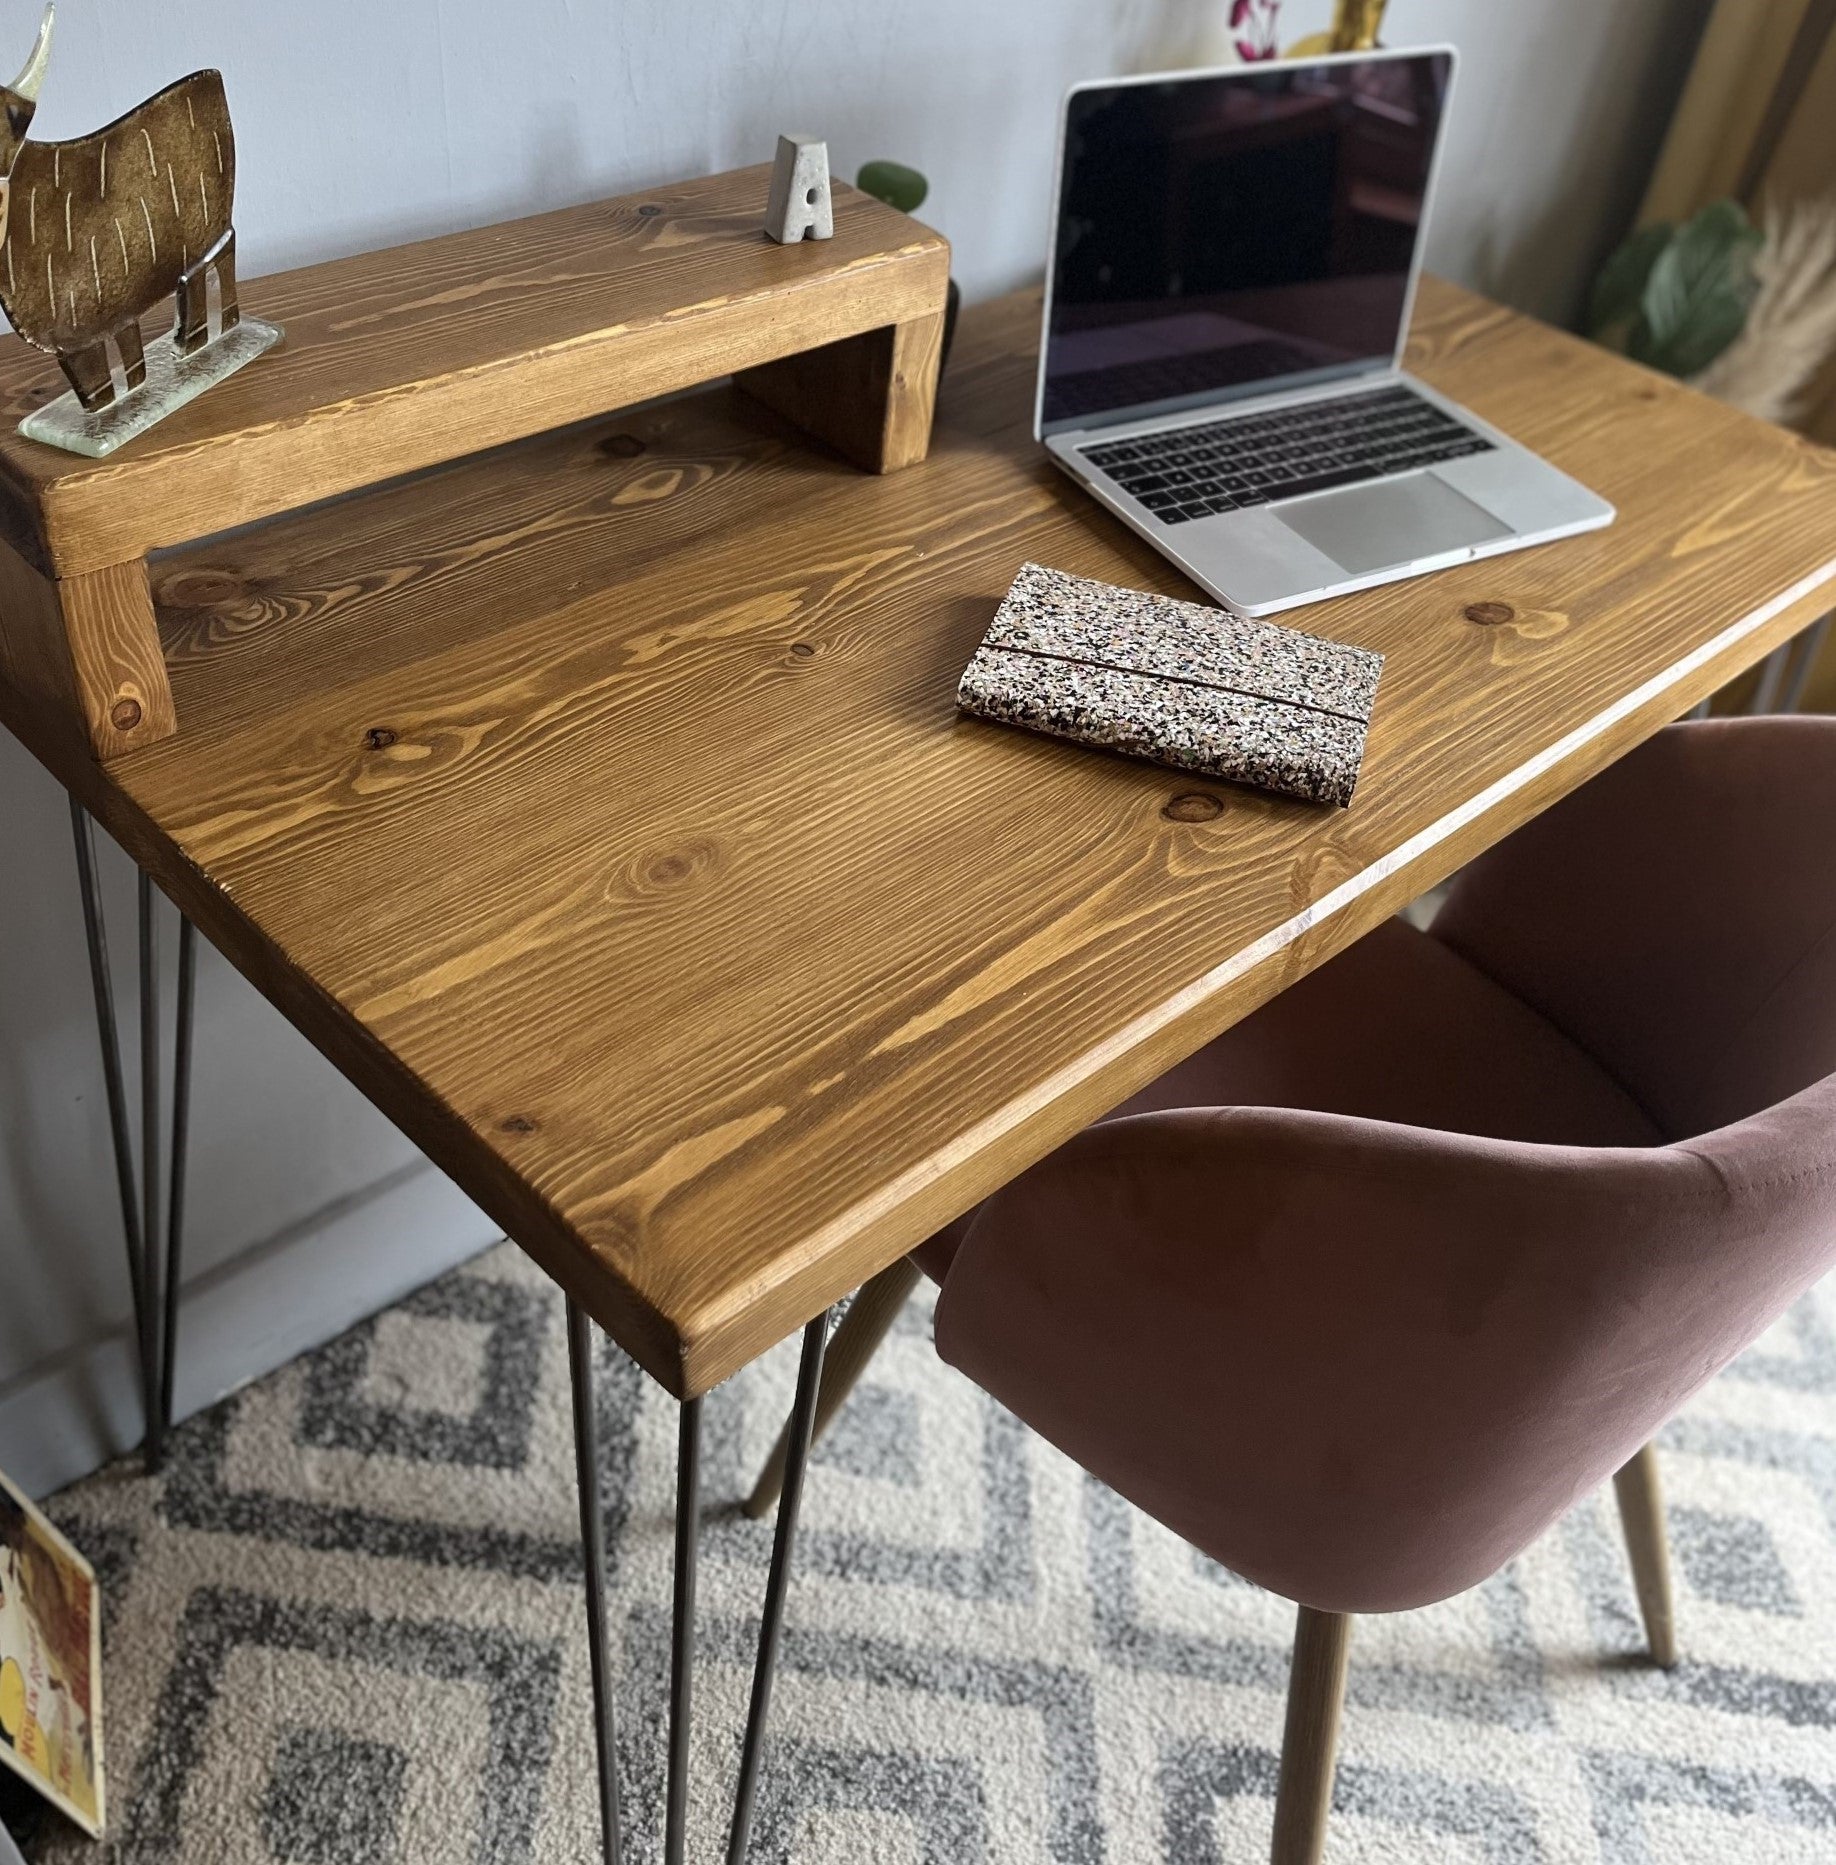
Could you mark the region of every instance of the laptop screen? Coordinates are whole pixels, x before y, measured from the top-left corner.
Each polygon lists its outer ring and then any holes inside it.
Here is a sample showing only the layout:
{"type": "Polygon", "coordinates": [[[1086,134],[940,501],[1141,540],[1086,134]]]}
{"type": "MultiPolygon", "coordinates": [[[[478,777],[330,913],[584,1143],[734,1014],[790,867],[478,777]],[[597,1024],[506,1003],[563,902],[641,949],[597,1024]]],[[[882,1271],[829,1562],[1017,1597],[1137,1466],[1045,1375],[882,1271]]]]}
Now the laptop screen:
{"type": "Polygon", "coordinates": [[[1399,347],[1433,159],[1451,78],[1452,56],[1445,50],[1084,88],[1069,98],[1041,412],[1046,430],[1151,415],[1390,363],[1399,347]]]}

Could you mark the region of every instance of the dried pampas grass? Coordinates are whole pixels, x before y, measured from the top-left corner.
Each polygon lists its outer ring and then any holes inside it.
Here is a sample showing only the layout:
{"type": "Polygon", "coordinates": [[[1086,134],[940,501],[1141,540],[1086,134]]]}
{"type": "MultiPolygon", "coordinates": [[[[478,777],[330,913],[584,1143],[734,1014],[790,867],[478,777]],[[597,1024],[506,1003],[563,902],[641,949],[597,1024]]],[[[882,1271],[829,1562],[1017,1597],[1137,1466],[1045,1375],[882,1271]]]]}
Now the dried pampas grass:
{"type": "Polygon", "coordinates": [[[1765,243],[1754,264],[1759,286],[1742,335],[1693,382],[1707,392],[1758,417],[1784,424],[1803,412],[1802,397],[1836,346],[1836,199],[1797,201],[1784,208],[1768,207],[1763,220],[1765,243]]]}

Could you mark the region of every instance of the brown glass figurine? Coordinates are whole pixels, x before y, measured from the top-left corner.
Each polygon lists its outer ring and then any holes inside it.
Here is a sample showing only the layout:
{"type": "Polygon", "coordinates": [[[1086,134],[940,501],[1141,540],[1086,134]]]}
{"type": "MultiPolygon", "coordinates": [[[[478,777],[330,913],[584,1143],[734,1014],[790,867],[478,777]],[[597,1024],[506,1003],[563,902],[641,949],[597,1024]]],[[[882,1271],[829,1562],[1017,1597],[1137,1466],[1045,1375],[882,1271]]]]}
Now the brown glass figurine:
{"type": "Polygon", "coordinates": [[[207,69],[180,80],[100,131],[65,143],[25,141],[48,62],[56,0],[46,10],[34,51],[18,78],[0,91],[0,302],[21,337],[56,356],[85,410],[102,409],[115,399],[107,346],[114,339],[130,389],[147,378],[139,319],[168,296],[177,296],[176,349],[188,356],[208,338],[208,271],[217,268],[222,331],[239,323],[232,210],[235,172],[233,135],[221,75],[207,69]]]}

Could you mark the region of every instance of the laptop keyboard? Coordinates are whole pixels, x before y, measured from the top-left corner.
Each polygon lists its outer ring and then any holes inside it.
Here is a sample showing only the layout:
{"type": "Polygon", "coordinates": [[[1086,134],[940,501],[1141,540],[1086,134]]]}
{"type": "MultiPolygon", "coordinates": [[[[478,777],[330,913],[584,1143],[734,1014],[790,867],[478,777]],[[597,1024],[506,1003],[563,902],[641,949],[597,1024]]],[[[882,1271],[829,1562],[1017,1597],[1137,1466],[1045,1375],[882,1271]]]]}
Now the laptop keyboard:
{"type": "Polygon", "coordinates": [[[1407,388],[1399,387],[1168,430],[1080,448],[1081,455],[1168,525],[1301,496],[1493,450],[1493,443],[1407,388]]]}

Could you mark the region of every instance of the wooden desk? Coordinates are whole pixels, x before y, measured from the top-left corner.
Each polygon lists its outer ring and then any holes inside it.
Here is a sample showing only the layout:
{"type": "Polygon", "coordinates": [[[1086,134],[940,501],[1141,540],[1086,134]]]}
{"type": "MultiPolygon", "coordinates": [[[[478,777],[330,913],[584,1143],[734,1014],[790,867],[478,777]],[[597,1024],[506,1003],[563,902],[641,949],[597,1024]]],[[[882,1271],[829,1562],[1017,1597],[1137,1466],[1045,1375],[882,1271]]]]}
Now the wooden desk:
{"type": "Polygon", "coordinates": [[[1201,1043],[1815,617],[1836,566],[1836,462],[1820,449],[1447,285],[1428,287],[1413,348],[1421,372],[1618,503],[1621,521],[1603,532],[1321,605],[1290,620],[1387,654],[1363,784],[1349,812],[1322,812],[956,719],[953,683],[1021,560],[1190,595],[1183,578],[1046,466],[1027,433],[1036,301],[1017,297],[966,317],[929,465],[875,481],[817,453],[743,398],[718,390],[495,455],[156,561],[153,588],[186,733],[92,771],[62,757],[60,774],[239,966],[676,1396],[701,1393],[1201,1043]]]}
{"type": "Polygon", "coordinates": [[[1288,619],[1388,655],[1360,795],[1344,814],[1268,798],[956,719],[954,681],[1023,559],[1190,596],[1178,573],[1050,469],[1028,435],[1037,299],[1020,296],[966,315],[928,465],[874,480],[817,453],[755,403],[723,389],[597,423],[156,560],[152,584],[184,733],[99,767],[51,739],[3,688],[0,712],[226,953],[674,1395],[692,1400],[1164,1069],[1818,616],[1836,572],[1836,460],[1590,346],[1440,284],[1424,289],[1413,350],[1421,373],[1618,503],[1608,531],[1329,603],[1288,619]]]}

